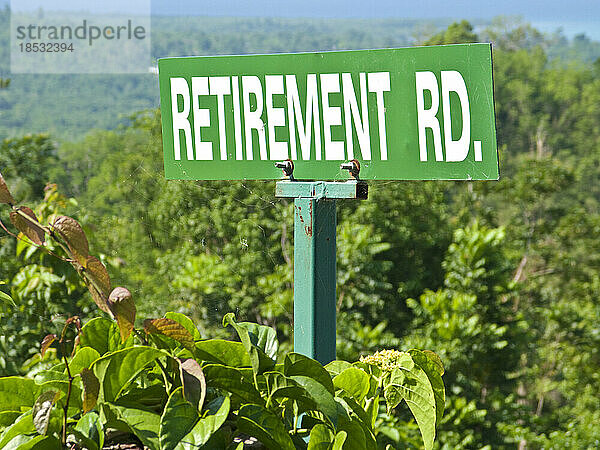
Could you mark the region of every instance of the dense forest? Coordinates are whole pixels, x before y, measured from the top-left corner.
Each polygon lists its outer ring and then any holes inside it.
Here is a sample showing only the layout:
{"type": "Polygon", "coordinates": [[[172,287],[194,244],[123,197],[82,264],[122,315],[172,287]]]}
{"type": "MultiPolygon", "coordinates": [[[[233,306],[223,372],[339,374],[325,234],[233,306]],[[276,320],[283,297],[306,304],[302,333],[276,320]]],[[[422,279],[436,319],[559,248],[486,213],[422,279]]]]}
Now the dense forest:
{"type": "MultiPolygon", "coordinates": [[[[154,56],[318,50],[491,41],[494,46],[495,103],[501,174],[499,182],[373,182],[368,201],[338,203],[338,356],[352,361],[383,348],[432,349],[445,363],[446,411],[438,430],[437,449],[547,448],[598,448],[600,444],[600,243],[600,59],[600,45],[581,35],[570,41],[559,34],[547,36],[518,21],[499,19],[490,24],[453,23],[441,32],[438,24],[403,21],[326,21],[169,18],[155,21],[153,36],[154,56]]],[[[289,201],[274,199],[274,182],[167,182],[162,175],[162,147],[155,75],[132,77],[49,77],[17,75],[0,94],[0,132],[7,136],[0,145],[0,169],[17,200],[37,204],[36,213],[44,221],[56,213],[73,215],[83,224],[93,249],[107,266],[115,284],[127,286],[135,296],[141,316],[177,311],[193,316],[203,336],[225,336],[220,319],[231,310],[240,318],[275,327],[284,349],[291,349],[292,325],[293,208],[289,201]],[[70,97],[53,87],[70,82],[70,97]]],[[[0,304],[0,376],[25,372],[38,353],[40,338],[61,328],[66,316],[76,313],[85,319],[99,314],[84,287],[66,263],[35,251],[0,231],[0,289],[10,295],[16,304],[0,304]]],[[[399,414],[383,429],[400,448],[420,448],[418,429],[408,415],[399,414]]]]}

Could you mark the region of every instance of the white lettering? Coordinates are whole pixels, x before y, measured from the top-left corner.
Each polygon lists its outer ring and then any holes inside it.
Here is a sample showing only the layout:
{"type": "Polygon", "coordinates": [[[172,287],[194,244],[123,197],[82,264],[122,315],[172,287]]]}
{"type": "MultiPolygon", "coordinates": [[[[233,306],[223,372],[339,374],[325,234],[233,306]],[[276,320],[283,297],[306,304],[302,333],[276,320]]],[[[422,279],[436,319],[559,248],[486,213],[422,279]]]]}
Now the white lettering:
{"type": "Polygon", "coordinates": [[[210,89],[210,95],[213,95],[217,96],[219,131],[219,140],[221,160],[227,160],[227,149],[225,119],[224,100],[224,96],[231,94],[230,81],[229,77],[224,76],[220,77],[210,77],[209,81],[210,89]]]}
{"type": "Polygon", "coordinates": [[[253,149],[252,130],[257,129],[259,144],[260,159],[267,160],[266,142],[264,124],[261,118],[263,111],[263,101],[262,86],[260,80],[257,76],[243,76],[242,81],[245,134],[246,146],[246,156],[248,160],[253,160],[253,149]],[[250,95],[254,94],[256,101],[256,109],[251,111],[250,95]]]}
{"type": "Polygon", "coordinates": [[[286,75],[286,86],[288,117],[289,134],[292,159],[297,160],[296,145],[296,128],[299,136],[301,153],[303,160],[310,160],[311,128],[311,122],[313,122],[314,130],[316,160],[321,160],[321,137],[319,115],[318,95],[316,74],[308,74],[306,84],[306,100],[305,115],[306,121],[304,122],[301,109],[296,79],[296,75],[286,75]]]}
{"type": "Polygon", "coordinates": [[[183,78],[170,78],[171,94],[172,113],[174,148],[174,156],[175,160],[181,160],[180,139],[180,131],[183,130],[185,138],[188,161],[194,159],[190,124],[188,118],[190,111],[190,106],[189,87],[187,81],[183,78]],[[183,100],[182,111],[178,111],[178,96],[182,96],[183,100]]]}
{"type": "Polygon", "coordinates": [[[463,161],[468,155],[470,144],[470,112],[469,101],[465,83],[461,74],[457,71],[441,71],[441,78],[442,100],[444,121],[445,151],[446,161],[463,161]],[[461,137],[457,140],[452,140],[452,129],[450,103],[450,92],[457,92],[461,106],[462,116],[462,130],[461,137]]]}
{"type": "Polygon", "coordinates": [[[271,160],[282,160],[288,158],[288,146],[287,142],[280,142],[276,141],[275,127],[280,126],[285,126],[285,115],[284,108],[273,106],[273,95],[280,95],[284,94],[283,75],[265,75],[266,105],[268,125],[269,151],[271,160]]]}
{"type": "Polygon", "coordinates": [[[418,128],[420,155],[420,161],[427,161],[427,148],[426,129],[431,128],[433,135],[436,160],[443,161],[443,157],[441,139],[441,134],[439,122],[436,116],[439,106],[439,97],[437,80],[433,72],[416,72],[416,91],[418,128]],[[424,90],[430,91],[432,101],[431,108],[425,110],[424,99],[424,90]]]}
{"type": "Polygon", "coordinates": [[[334,107],[329,105],[329,94],[340,92],[339,74],[320,74],[323,118],[324,150],[326,160],[345,160],[344,147],[344,143],[340,141],[333,141],[331,134],[331,127],[334,126],[342,125],[341,116],[341,107],[334,107]]]}
{"type": "Polygon", "coordinates": [[[384,103],[384,99],[383,92],[387,92],[390,91],[390,76],[389,72],[377,72],[373,73],[369,73],[368,76],[369,92],[376,92],[379,130],[380,146],[381,160],[387,160],[387,145],[386,130],[385,115],[386,109],[384,103]]]}
{"type": "Polygon", "coordinates": [[[366,77],[365,73],[360,73],[359,77],[361,101],[362,113],[362,121],[361,119],[352,80],[351,73],[342,73],[342,87],[344,98],[344,111],[348,159],[354,159],[353,146],[353,136],[351,123],[353,119],[363,160],[371,160],[371,153],[368,112],[367,95],[366,77]]]}
{"type": "Polygon", "coordinates": [[[202,142],[200,132],[200,128],[210,126],[210,109],[200,109],[199,104],[199,95],[209,95],[208,77],[192,77],[192,102],[193,106],[195,146],[196,150],[196,160],[212,160],[213,158],[211,142],[202,142]]]}

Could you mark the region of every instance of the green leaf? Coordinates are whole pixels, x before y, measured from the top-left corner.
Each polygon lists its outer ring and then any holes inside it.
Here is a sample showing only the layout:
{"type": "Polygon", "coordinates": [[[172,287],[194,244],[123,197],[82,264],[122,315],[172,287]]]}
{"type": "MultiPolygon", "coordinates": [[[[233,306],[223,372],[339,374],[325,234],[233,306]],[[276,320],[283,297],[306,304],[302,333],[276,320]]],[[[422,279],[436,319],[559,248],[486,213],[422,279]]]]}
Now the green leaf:
{"type": "Polygon", "coordinates": [[[238,322],[238,326],[247,330],[252,344],[256,346],[260,349],[270,358],[274,360],[277,358],[278,344],[276,332],[274,328],[250,322],[238,322]]]}
{"type": "Polygon", "coordinates": [[[20,435],[35,433],[36,431],[33,421],[32,412],[31,410],[23,414],[18,417],[15,422],[0,435],[0,449],[4,449],[7,444],[16,437],[20,435]]]}
{"type": "MultiPolygon", "coordinates": [[[[275,360],[267,355],[263,350],[256,345],[253,341],[259,342],[256,335],[251,336],[249,331],[246,327],[239,324],[235,321],[235,317],[233,313],[227,313],[223,319],[223,326],[231,325],[237,333],[245,349],[250,357],[252,367],[255,374],[258,374],[273,368],[275,364],[275,360]]],[[[268,340],[265,333],[263,336],[263,343],[268,340]]]]}
{"type": "Polygon", "coordinates": [[[162,335],[173,339],[191,351],[195,348],[193,337],[185,327],[176,321],[168,318],[163,318],[159,319],[146,319],[144,322],[145,333],[162,335]]]}
{"type": "Polygon", "coordinates": [[[272,371],[274,372],[265,372],[262,376],[264,377],[268,391],[269,398],[279,398],[286,397],[294,400],[300,403],[304,408],[304,410],[309,410],[316,409],[317,405],[308,392],[295,381],[279,372],[272,371]]]}
{"type": "Polygon", "coordinates": [[[246,351],[244,345],[240,342],[236,342],[217,339],[201,341],[196,343],[196,351],[199,358],[205,361],[235,367],[250,367],[252,363],[249,355],[246,351]]]}
{"type": "Polygon", "coordinates": [[[216,364],[210,364],[203,367],[203,371],[206,379],[207,386],[227,391],[238,396],[247,402],[254,403],[262,403],[262,398],[252,382],[245,380],[241,372],[234,368],[216,364]]]}
{"type": "Polygon", "coordinates": [[[17,306],[12,297],[2,291],[0,291],[0,301],[10,304],[11,306],[16,308],[17,306]]]}
{"type": "Polygon", "coordinates": [[[393,408],[403,399],[407,404],[418,424],[424,443],[425,449],[428,450],[432,448],[435,435],[436,407],[433,389],[426,374],[418,364],[414,364],[411,370],[405,370],[401,368],[393,369],[389,380],[384,388],[384,395],[388,404],[388,408],[393,408]]]}
{"type": "Polygon", "coordinates": [[[0,411],[13,411],[22,407],[31,408],[41,391],[41,389],[33,380],[21,377],[5,377],[0,379],[0,411]]]}
{"type": "MultiPolygon", "coordinates": [[[[432,352],[427,353],[414,349],[409,351],[413,359],[423,370],[427,376],[434,392],[436,415],[436,426],[439,424],[443,416],[445,405],[445,390],[440,371],[441,360],[432,352]],[[434,359],[429,355],[435,355],[434,359]]],[[[443,374],[443,364],[441,367],[441,371],[443,374]]]]}
{"type": "Polygon", "coordinates": [[[162,357],[171,357],[168,353],[161,350],[145,346],[135,346],[116,351],[105,355],[99,359],[95,361],[92,367],[93,372],[100,381],[101,388],[99,398],[104,401],[112,401],[116,400],[123,390],[146,366],[162,357]]]}
{"type": "Polygon", "coordinates": [[[336,434],[336,435],[334,439],[333,444],[331,448],[333,450],[340,450],[343,448],[347,438],[347,434],[346,431],[341,431],[336,434]]]}
{"type": "Polygon", "coordinates": [[[274,450],[295,450],[295,447],[291,439],[283,422],[274,414],[263,406],[252,404],[246,404],[240,408],[237,422],[239,430],[250,435],[255,437],[268,448],[274,450]]]}
{"type": "Polygon", "coordinates": [[[371,376],[362,370],[355,367],[349,367],[338,375],[334,377],[333,382],[335,389],[341,389],[357,402],[361,403],[370,390],[371,382],[371,376]]]}
{"type": "Polygon", "coordinates": [[[101,355],[128,347],[134,343],[132,337],[126,342],[122,344],[119,331],[115,322],[109,319],[103,317],[99,317],[91,320],[82,327],[79,344],[82,347],[90,347],[94,349],[101,355]]]}
{"type": "Polygon", "coordinates": [[[330,446],[334,439],[334,433],[330,428],[323,424],[318,424],[313,427],[311,431],[307,450],[329,450],[330,446]]]}
{"type": "Polygon", "coordinates": [[[191,450],[199,447],[208,442],[211,437],[223,424],[226,420],[228,416],[230,408],[230,401],[229,397],[218,397],[208,404],[206,410],[203,415],[190,432],[185,436],[177,447],[178,450],[191,450]]]}
{"type": "Polygon", "coordinates": [[[90,412],[81,417],[74,427],[75,431],[79,432],[82,436],[96,445],[96,448],[102,448],[104,444],[104,434],[100,416],[94,412],[90,412]]]}
{"type": "Polygon", "coordinates": [[[287,354],[284,363],[284,374],[287,376],[292,376],[299,375],[312,378],[321,384],[334,396],[335,391],[331,377],[328,371],[317,361],[301,354],[292,352],[287,354]]]}
{"type": "Polygon", "coordinates": [[[112,420],[117,420],[128,429],[133,434],[140,439],[143,444],[153,450],[159,448],[159,432],[161,420],[161,416],[155,413],[135,408],[130,408],[117,405],[110,403],[103,403],[103,411],[105,411],[110,419],[108,423],[110,425],[112,420]]]}
{"type": "Polygon", "coordinates": [[[435,365],[437,369],[440,376],[443,376],[445,371],[443,363],[441,359],[437,354],[432,351],[428,350],[424,350],[423,352],[435,365]]]}
{"type": "Polygon", "coordinates": [[[47,431],[50,419],[50,415],[55,402],[60,395],[60,393],[54,390],[50,390],[42,393],[37,399],[33,407],[32,412],[33,421],[36,431],[41,435],[45,435],[47,431]]]}
{"type": "Polygon", "coordinates": [[[346,369],[353,366],[352,365],[352,364],[348,362],[339,360],[336,360],[329,363],[325,366],[325,369],[329,372],[331,376],[335,376],[339,374],[346,369]]]}
{"type": "Polygon", "coordinates": [[[201,339],[201,335],[191,319],[185,315],[180,313],[172,312],[168,312],[165,314],[165,318],[173,320],[177,322],[183,326],[192,336],[195,342],[201,339]]]}
{"type": "Polygon", "coordinates": [[[73,358],[69,363],[69,367],[72,377],[80,374],[83,369],[89,369],[94,361],[100,358],[100,354],[94,348],[90,347],[83,347],[78,350],[75,354],[73,358]]]}
{"type": "Polygon", "coordinates": [[[98,379],[91,370],[85,368],[80,371],[83,388],[83,401],[82,399],[83,413],[85,414],[92,410],[95,406],[98,400],[100,388],[100,383],[98,379]]]}
{"type": "Polygon", "coordinates": [[[330,420],[334,427],[337,427],[338,409],[333,395],[320,383],[313,378],[306,376],[296,375],[289,377],[302,387],[303,387],[313,401],[317,404],[318,410],[324,414],[330,420]]]}
{"type": "Polygon", "coordinates": [[[203,406],[206,393],[206,381],[202,370],[199,364],[194,359],[188,359],[184,361],[180,361],[180,376],[182,384],[184,397],[189,402],[196,407],[197,411],[201,411],[203,406]]]}
{"type": "Polygon", "coordinates": [[[41,436],[19,436],[11,441],[3,450],[61,450],[63,447],[59,440],[53,436],[41,436]]]}
{"type": "Polygon", "coordinates": [[[16,422],[14,421],[23,413],[20,411],[2,411],[4,412],[0,412],[0,428],[2,428],[10,425],[16,422]]]}
{"type": "Polygon", "coordinates": [[[161,450],[173,450],[179,443],[194,427],[198,419],[197,409],[183,397],[183,388],[179,386],[171,395],[168,400],[161,418],[159,437],[161,450]]]}

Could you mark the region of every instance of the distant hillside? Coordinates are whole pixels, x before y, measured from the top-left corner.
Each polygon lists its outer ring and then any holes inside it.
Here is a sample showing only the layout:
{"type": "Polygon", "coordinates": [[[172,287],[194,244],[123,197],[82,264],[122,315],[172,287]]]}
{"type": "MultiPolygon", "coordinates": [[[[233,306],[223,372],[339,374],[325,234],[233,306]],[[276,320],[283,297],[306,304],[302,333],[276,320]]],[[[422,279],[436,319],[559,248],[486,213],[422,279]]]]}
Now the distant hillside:
{"type": "MultiPolygon", "coordinates": [[[[153,61],[148,62],[149,70],[159,56],[265,53],[408,46],[421,41],[449,24],[449,20],[356,19],[291,19],[192,17],[155,17],[152,23],[153,61]]],[[[128,122],[128,116],[136,111],[158,107],[158,93],[157,76],[152,73],[137,75],[9,75],[9,12],[5,9],[0,11],[0,77],[11,77],[10,89],[0,91],[0,137],[20,135],[27,133],[47,132],[60,139],[72,139],[80,137],[92,129],[111,129],[128,122]]],[[[577,59],[588,62],[600,57],[600,44],[587,40],[584,36],[572,41],[556,35],[547,45],[549,54],[565,60],[577,59]]],[[[481,23],[476,25],[476,32],[487,24],[481,23]]]]}

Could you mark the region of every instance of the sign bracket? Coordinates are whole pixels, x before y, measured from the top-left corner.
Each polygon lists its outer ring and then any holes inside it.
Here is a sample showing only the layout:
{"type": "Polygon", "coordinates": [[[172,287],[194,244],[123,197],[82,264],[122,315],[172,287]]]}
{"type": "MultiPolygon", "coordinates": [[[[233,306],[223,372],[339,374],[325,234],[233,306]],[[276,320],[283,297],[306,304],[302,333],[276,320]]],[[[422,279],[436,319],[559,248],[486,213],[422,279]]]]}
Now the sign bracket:
{"type": "Polygon", "coordinates": [[[290,180],[276,182],[275,196],[281,198],[294,198],[294,350],[325,364],[336,359],[336,199],[368,199],[368,186],[366,182],[355,179],[343,182],[307,181],[296,181],[290,180]]]}

